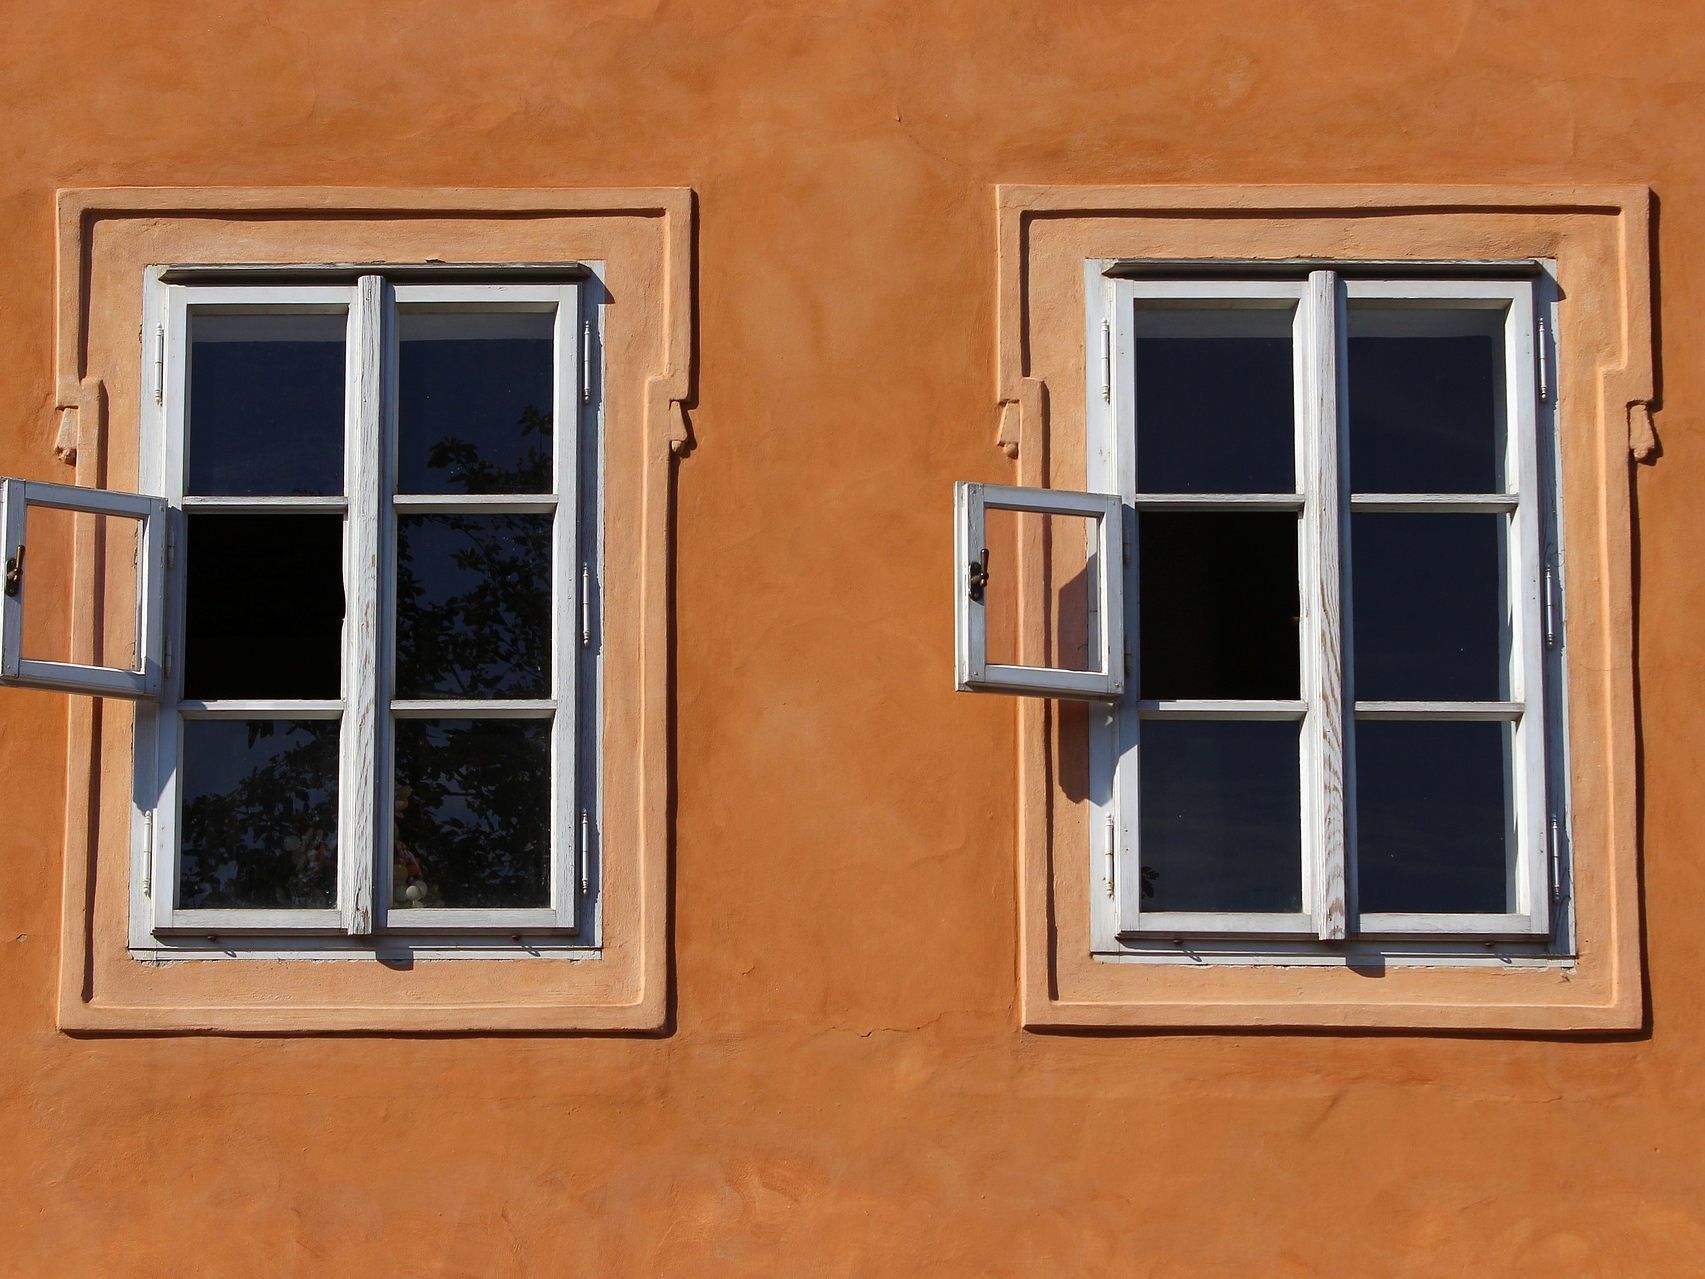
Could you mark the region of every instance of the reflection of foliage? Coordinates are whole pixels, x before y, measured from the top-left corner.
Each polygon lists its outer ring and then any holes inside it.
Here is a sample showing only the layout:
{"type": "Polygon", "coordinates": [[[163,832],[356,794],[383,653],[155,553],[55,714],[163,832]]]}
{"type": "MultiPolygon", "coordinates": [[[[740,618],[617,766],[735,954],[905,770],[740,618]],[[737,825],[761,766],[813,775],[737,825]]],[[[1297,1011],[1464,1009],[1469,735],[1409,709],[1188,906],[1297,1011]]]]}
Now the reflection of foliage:
{"type": "Polygon", "coordinates": [[[333,906],[336,895],[337,772],[339,721],[196,721],[185,722],[184,802],[179,905],[184,908],[297,908],[333,906]],[[220,755],[236,753],[239,730],[247,738],[243,749],[251,765],[231,789],[196,793],[198,772],[220,768],[220,755]]]}
{"type": "MultiPolygon", "coordinates": [[[[535,697],[549,694],[551,516],[469,514],[403,517],[399,522],[397,553],[397,683],[400,696],[535,697]],[[416,539],[428,546],[448,540],[453,535],[456,545],[447,558],[457,573],[447,573],[442,562],[417,561],[416,539]],[[461,593],[447,593],[459,577],[473,580],[461,593]]],[[[533,441],[515,471],[500,471],[480,456],[477,446],[453,436],[442,439],[431,448],[431,466],[447,468],[473,492],[551,492],[550,416],[529,404],[517,420],[522,436],[533,441]]]]}
{"type": "MultiPolygon", "coordinates": [[[[549,899],[551,720],[396,720],[395,724],[394,904],[462,908],[543,906],[549,899]]],[[[339,721],[186,721],[181,904],[187,908],[327,907],[335,904],[339,721]],[[247,728],[247,768],[234,786],[220,790],[218,757],[239,752],[238,722],[247,728]],[[197,794],[197,758],[206,774],[197,794]]],[[[402,516],[398,520],[395,635],[398,695],[478,699],[547,696],[550,692],[552,515],[467,514],[402,516]]],[[[432,446],[428,463],[468,493],[547,493],[553,491],[550,413],[528,404],[516,422],[526,443],[513,469],[496,466],[472,443],[449,435],[432,446]]]]}
{"type": "MultiPolygon", "coordinates": [[[[398,906],[471,908],[542,906],[549,900],[550,774],[549,721],[479,720],[397,721],[393,903],[398,906]]],[[[397,565],[397,683],[400,696],[438,695],[472,699],[549,696],[551,516],[470,514],[406,517],[399,522],[397,565]],[[447,541],[453,574],[427,558],[447,541]]],[[[553,490],[550,414],[529,403],[516,421],[525,444],[514,470],[495,467],[470,441],[448,436],[431,446],[428,462],[469,493],[545,493],[553,490]]]]}
{"type": "Polygon", "coordinates": [[[549,696],[551,515],[451,514],[401,517],[398,522],[396,592],[397,607],[396,666],[398,695],[470,698],[549,696]]]}
{"type": "Polygon", "coordinates": [[[538,907],[548,904],[550,829],[550,720],[477,720],[402,720],[396,722],[396,830],[393,883],[393,904],[456,907],[538,907]]]}
{"type": "Polygon", "coordinates": [[[482,455],[476,443],[451,435],[438,440],[428,448],[428,464],[431,469],[446,471],[447,484],[460,486],[460,491],[473,494],[516,493],[547,493],[552,491],[552,417],[549,411],[528,403],[522,408],[516,423],[523,444],[513,469],[501,468],[482,455]]]}

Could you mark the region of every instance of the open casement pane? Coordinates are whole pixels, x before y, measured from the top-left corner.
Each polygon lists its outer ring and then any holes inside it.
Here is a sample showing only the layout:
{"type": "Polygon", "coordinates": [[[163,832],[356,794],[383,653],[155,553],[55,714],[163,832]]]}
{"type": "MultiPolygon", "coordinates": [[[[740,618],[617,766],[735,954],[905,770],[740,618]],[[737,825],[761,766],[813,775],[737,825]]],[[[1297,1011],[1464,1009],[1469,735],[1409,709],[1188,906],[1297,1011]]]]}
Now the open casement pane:
{"type": "MultiPolygon", "coordinates": [[[[162,630],[166,527],[166,508],[163,499],[144,495],[6,478],[0,480],[0,537],[3,541],[4,585],[0,601],[0,683],[103,696],[137,699],[158,697],[162,681],[162,630]],[[73,592],[102,590],[107,582],[133,583],[135,618],[133,651],[124,665],[105,665],[26,656],[25,600],[53,583],[35,575],[31,562],[47,563],[43,555],[30,556],[27,533],[30,510],[64,511],[98,518],[88,524],[122,521],[136,525],[133,565],[108,552],[108,539],[97,529],[88,547],[95,559],[92,581],[68,583],[73,592]]],[[[79,542],[90,535],[87,529],[77,529],[79,542]]]]}
{"type": "Polygon", "coordinates": [[[1112,701],[1124,696],[1125,678],[1121,504],[1118,496],[960,482],[955,489],[955,593],[957,684],[959,690],[1112,701]],[[993,511],[1042,518],[1006,522],[1011,537],[993,537],[993,511]],[[1010,626],[990,609],[991,600],[1003,596],[1015,605],[1010,626]],[[1026,644],[1039,638],[1048,661],[1025,663],[1026,644]],[[1039,625],[1019,623],[1018,618],[1039,620],[1039,625]]]}

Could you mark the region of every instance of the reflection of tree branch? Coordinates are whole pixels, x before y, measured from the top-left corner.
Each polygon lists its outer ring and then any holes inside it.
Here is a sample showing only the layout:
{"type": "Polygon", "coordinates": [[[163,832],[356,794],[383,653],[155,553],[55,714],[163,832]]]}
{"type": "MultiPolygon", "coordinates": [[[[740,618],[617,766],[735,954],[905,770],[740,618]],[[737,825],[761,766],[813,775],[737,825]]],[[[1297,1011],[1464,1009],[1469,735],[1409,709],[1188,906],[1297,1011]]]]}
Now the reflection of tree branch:
{"type": "MultiPolygon", "coordinates": [[[[419,905],[538,906],[548,898],[550,831],[550,721],[397,721],[395,887],[419,886],[419,905]]],[[[186,909],[328,907],[336,902],[337,773],[339,721],[246,721],[246,751],[252,760],[263,739],[286,739],[225,792],[185,795],[179,901],[186,909]]],[[[443,689],[467,699],[549,693],[551,516],[453,515],[403,518],[438,521],[457,537],[448,560],[472,581],[465,590],[434,601],[407,537],[398,538],[396,586],[397,675],[400,689],[443,689]]],[[[470,442],[449,435],[430,449],[428,463],[466,493],[547,493],[553,491],[550,413],[529,404],[516,422],[527,445],[512,468],[496,467],[470,442]]],[[[186,739],[186,777],[196,767],[186,739]]]]}
{"type": "Polygon", "coordinates": [[[548,894],[550,761],[549,720],[481,720],[401,721],[396,738],[398,791],[395,889],[402,901],[413,885],[417,904],[471,907],[544,905],[548,894]]]}
{"type": "MultiPolygon", "coordinates": [[[[246,722],[247,749],[251,752],[259,740],[280,735],[300,739],[252,767],[229,791],[195,795],[184,804],[179,903],[186,908],[282,908],[325,907],[335,904],[337,807],[336,790],[338,721],[264,721],[246,722]]],[[[186,733],[186,777],[192,776],[197,760],[188,750],[186,733]]]]}
{"type": "MultiPolygon", "coordinates": [[[[396,905],[475,907],[538,906],[548,901],[550,830],[550,721],[452,720],[399,722],[395,738],[397,791],[394,884],[396,905]]],[[[407,536],[398,538],[398,687],[451,691],[465,699],[549,694],[552,516],[457,514],[408,518],[432,521],[449,535],[448,560],[467,585],[435,601],[407,536]]],[[[469,493],[547,493],[553,491],[550,414],[528,405],[517,421],[522,436],[536,441],[510,470],[495,467],[471,442],[448,436],[432,447],[428,462],[469,493]]]]}
{"type": "MultiPolygon", "coordinates": [[[[550,518],[545,516],[453,515],[405,518],[431,521],[462,540],[449,551],[449,562],[475,582],[462,593],[428,604],[428,583],[422,580],[408,537],[398,539],[398,673],[400,686],[415,691],[429,690],[464,697],[540,695],[548,691],[546,641],[549,631],[550,518]]],[[[501,469],[482,456],[476,444],[450,435],[437,442],[428,454],[431,466],[448,471],[447,479],[469,492],[547,492],[551,490],[550,416],[529,404],[516,421],[521,435],[535,440],[513,469],[501,469]]]]}

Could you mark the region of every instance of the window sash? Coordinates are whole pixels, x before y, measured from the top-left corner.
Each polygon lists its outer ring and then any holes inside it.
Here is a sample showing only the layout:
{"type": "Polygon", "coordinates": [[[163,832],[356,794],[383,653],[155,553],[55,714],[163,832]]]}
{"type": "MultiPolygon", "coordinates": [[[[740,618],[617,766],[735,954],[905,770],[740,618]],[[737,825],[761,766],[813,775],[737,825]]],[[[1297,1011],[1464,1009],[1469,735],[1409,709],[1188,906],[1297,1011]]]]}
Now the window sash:
{"type": "MultiPolygon", "coordinates": [[[[142,473],[145,485],[164,495],[168,518],[181,525],[187,511],[315,511],[344,514],[342,689],[338,699],[196,702],[183,700],[181,665],[168,673],[161,703],[138,717],[133,831],[137,856],[132,895],[132,946],[261,935],[419,936],[540,933],[571,934],[591,945],[587,914],[595,900],[584,860],[589,830],[596,789],[585,779],[577,732],[590,722],[580,664],[596,571],[581,525],[597,504],[584,498],[583,436],[596,425],[582,362],[593,332],[576,284],[557,282],[391,284],[381,273],[361,275],[353,285],[168,284],[154,268],[145,287],[145,329],[156,325],[166,336],[161,404],[144,404],[142,473]],[[181,723],[183,719],[262,716],[339,719],[337,906],[329,910],[179,909],[179,879],[181,723]],[[551,718],[549,901],[538,908],[412,909],[391,914],[393,719],[430,714],[453,718],[551,718]],[[185,496],[187,330],[190,307],[258,311],[347,309],[343,492],[342,496],[232,498],[185,496]],[[395,521],[401,514],[474,511],[553,514],[550,697],[525,701],[397,700],[392,696],[395,626],[395,521]],[[396,315],[399,304],[466,310],[553,311],[555,318],[553,486],[547,493],[512,495],[394,495],[397,383],[396,315]]],[[[182,635],[186,556],[167,573],[167,624],[182,635]]]]}
{"type": "Polygon", "coordinates": [[[1105,700],[1121,696],[1126,686],[1123,627],[1122,517],[1118,498],[1107,494],[965,482],[955,486],[955,586],[957,687],[962,691],[997,691],[1034,696],[1105,700]],[[1056,667],[990,663],[987,654],[986,602],[979,591],[972,593],[970,574],[973,563],[1000,573],[1020,574],[1019,564],[991,565],[987,557],[986,510],[1078,517],[1093,523],[1085,535],[1088,571],[1095,577],[1089,600],[1096,652],[1093,669],[1080,671],[1056,667]]]}
{"type": "Polygon", "coordinates": [[[1091,368],[1087,387],[1088,487],[1118,493],[1132,509],[1294,510],[1299,512],[1298,584],[1302,605],[1301,703],[1139,701],[1140,617],[1136,551],[1131,556],[1126,625],[1133,649],[1132,683],[1120,705],[1090,717],[1091,926],[1096,950],[1113,952],[1170,937],[1372,940],[1409,938],[1542,939],[1551,932],[1551,865],[1546,836],[1556,828],[1547,794],[1546,656],[1541,612],[1548,505],[1540,474],[1539,408],[1535,384],[1534,286],[1528,281],[1478,280],[1346,279],[1331,270],[1313,270],[1306,280],[1105,279],[1094,262],[1086,264],[1086,330],[1093,338],[1108,324],[1111,367],[1104,398],[1099,371],[1091,368]],[[1356,914],[1354,855],[1354,726],[1358,718],[1396,717],[1509,719],[1516,724],[1513,806],[1516,828],[1517,910],[1506,914],[1356,914]],[[1354,676],[1343,648],[1351,588],[1343,553],[1351,509],[1507,512],[1511,521],[1508,596],[1515,617],[1508,703],[1354,703],[1345,711],[1354,676]],[[1290,718],[1299,722],[1303,911],[1293,914],[1143,911],[1136,769],[1143,721],[1181,717],[1233,719],[1290,718]],[[1138,303],[1152,300],[1270,306],[1281,300],[1297,305],[1293,336],[1298,494],[1139,494],[1135,467],[1134,324],[1138,303]],[[1481,306],[1505,310],[1506,494],[1352,494],[1339,466],[1347,453],[1347,414],[1342,405],[1347,310],[1353,299],[1420,307],[1481,306]]]}
{"type": "Polygon", "coordinates": [[[157,698],[162,680],[163,644],[162,613],[167,534],[164,502],[149,495],[0,477],[0,561],[6,580],[0,599],[0,684],[131,699],[157,698]],[[27,511],[33,507],[136,520],[138,526],[135,575],[135,651],[129,667],[29,658],[22,653],[24,610],[29,592],[26,531],[27,511]]]}

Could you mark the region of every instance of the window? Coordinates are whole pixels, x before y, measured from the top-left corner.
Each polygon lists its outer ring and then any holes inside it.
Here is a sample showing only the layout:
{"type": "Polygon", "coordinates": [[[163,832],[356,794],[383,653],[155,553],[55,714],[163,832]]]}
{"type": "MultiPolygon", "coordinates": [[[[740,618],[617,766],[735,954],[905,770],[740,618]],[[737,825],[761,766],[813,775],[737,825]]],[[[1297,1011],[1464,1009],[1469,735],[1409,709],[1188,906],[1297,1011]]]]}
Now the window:
{"type": "MultiPolygon", "coordinates": [[[[1119,630],[1098,620],[1095,600],[1123,597],[1125,681],[1093,682],[1054,645],[1055,670],[996,665],[981,687],[1103,701],[1087,714],[1091,948],[1105,957],[1283,958],[1322,950],[1484,959],[1486,943],[1543,955],[1566,945],[1560,743],[1547,726],[1561,719],[1553,457],[1547,445],[1549,360],[1532,265],[1491,265],[1459,275],[1346,264],[1341,271],[1269,264],[1257,273],[1112,263],[1090,308],[1086,494],[1001,489],[1003,506],[1033,512],[1118,499],[1124,554],[1056,531],[1041,557],[1055,581],[1089,575],[1086,618],[1071,617],[1072,589],[1056,591],[1047,629],[1092,651],[1119,630]]],[[[985,661],[983,585],[989,578],[976,486],[961,486],[961,639],[967,662],[985,661]]]]}
{"type": "Polygon", "coordinates": [[[597,443],[592,400],[592,314],[575,279],[469,277],[465,272],[309,273],[300,278],[168,269],[149,280],[141,486],[164,500],[25,486],[10,512],[82,498],[82,509],[151,516],[146,533],[163,547],[162,568],[138,592],[164,615],[162,639],[128,671],[60,674],[37,663],[11,673],[41,684],[139,696],[135,759],[135,876],[142,886],[130,944],[152,950],[361,949],[394,934],[452,947],[458,938],[585,946],[594,941],[591,836],[597,818],[595,755],[597,443]]]}
{"type": "Polygon", "coordinates": [[[1355,275],[1316,270],[1300,281],[1118,280],[1114,285],[1104,479],[1131,504],[1134,692],[1092,731],[1097,816],[1113,830],[1107,940],[1189,936],[1406,940],[1547,938],[1552,930],[1553,832],[1563,816],[1549,794],[1546,618],[1553,613],[1556,584],[1547,559],[1552,518],[1538,427],[1539,369],[1533,280],[1381,278],[1374,267],[1355,275]]]}
{"type": "Polygon", "coordinates": [[[0,681],[102,693],[68,698],[59,1026],[88,1033],[651,1033],[669,1018],[670,676],[675,471],[692,446],[694,193],[683,188],[570,189],[112,188],[60,192],[54,315],[58,455],[76,466],[68,498],[30,480],[1,494],[28,524],[16,596],[0,595],[0,681]],[[267,783],[289,770],[290,804],[267,808],[267,783]]]}
{"type": "MultiPolygon", "coordinates": [[[[1084,519],[996,510],[989,517],[982,645],[992,664],[1092,672],[1102,640],[1094,604],[1120,581],[1128,668],[1122,693],[1011,697],[1019,1017],[1035,1029],[1331,1028],[1599,1033],[1642,1026],[1631,459],[1651,457],[1654,377],[1650,193],[1641,187],[1183,186],[1001,186],[997,199],[997,446],[981,479],[1037,490],[1105,495],[1121,509],[1121,553],[1098,558],[1084,519]]],[[[973,556],[959,554],[955,587],[964,592],[973,556]]]]}

